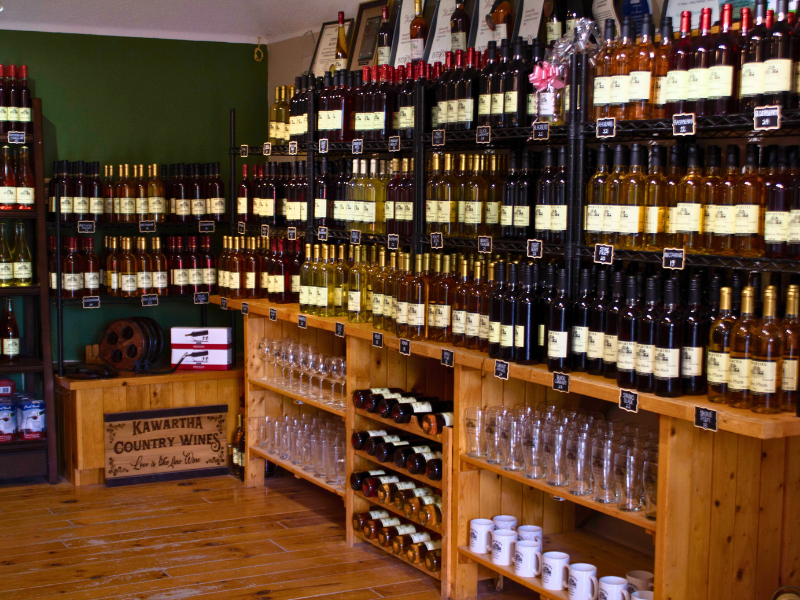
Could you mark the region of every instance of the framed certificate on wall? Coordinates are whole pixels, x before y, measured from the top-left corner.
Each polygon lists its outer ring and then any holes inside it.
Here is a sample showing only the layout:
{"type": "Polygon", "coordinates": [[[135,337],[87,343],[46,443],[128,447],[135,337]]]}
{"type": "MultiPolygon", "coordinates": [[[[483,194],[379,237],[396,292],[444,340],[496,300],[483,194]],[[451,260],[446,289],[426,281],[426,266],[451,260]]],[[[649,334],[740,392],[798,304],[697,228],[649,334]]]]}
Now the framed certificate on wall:
{"type": "MultiPolygon", "coordinates": [[[[309,73],[313,73],[316,77],[323,76],[326,71],[330,71],[335,62],[335,56],[338,33],[338,22],[335,21],[323,23],[309,69],[309,73]]],[[[349,57],[352,53],[351,47],[352,37],[351,33],[354,18],[346,19],[344,24],[347,39],[348,53],[349,57]]]]}

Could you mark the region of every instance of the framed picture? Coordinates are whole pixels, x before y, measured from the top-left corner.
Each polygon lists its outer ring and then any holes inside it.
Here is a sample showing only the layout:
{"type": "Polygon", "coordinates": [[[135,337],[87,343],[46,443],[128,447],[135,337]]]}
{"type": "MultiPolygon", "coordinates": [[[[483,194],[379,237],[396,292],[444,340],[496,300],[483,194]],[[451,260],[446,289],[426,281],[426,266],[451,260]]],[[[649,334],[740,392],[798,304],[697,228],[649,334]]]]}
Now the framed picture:
{"type": "MultiPolygon", "coordinates": [[[[388,0],[371,0],[360,4],[355,29],[355,42],[352,46],[348,68],[352,70],[375,64],[375,55],[377,51],[377,36],[382,20],[382,8],[388,5],[388,0]]],[[[390,25],[394,30],[394,23],[391,18],[397,15],[390,15],[390,25]]]]}
{"type": "MultiPolygon", "coordinates": [[[[309,69],[309,74],[313,73],[317,77],[324,75],[325,72],[330,70],[335,61],[335,54],[338,35],[338,21],[327,22],[322,25],[315,49],[309,69]]],[[[348,56],[351,55],[353,23],[354,19],[345,19],[345,30],[347,39],[346,43],[348,48],[348,56]]]]}

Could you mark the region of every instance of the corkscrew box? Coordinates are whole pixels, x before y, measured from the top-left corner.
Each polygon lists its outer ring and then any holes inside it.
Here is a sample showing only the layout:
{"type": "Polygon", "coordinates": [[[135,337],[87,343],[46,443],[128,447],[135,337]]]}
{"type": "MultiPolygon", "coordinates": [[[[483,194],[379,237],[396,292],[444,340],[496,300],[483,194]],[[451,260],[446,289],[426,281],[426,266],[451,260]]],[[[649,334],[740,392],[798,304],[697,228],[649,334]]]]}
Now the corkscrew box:
{"type": "Polygon", "coordinates": [[[189,349],[216,350],[226,350],[232,348],[232,333],[231,328],[223,327],[199,327],[195,328],[183,327],[173,327],[171,330],[171,348],[174,350],[178,349],[185,350],[189,349]]]}
{"type": "Polygon", "coordinates": [[[173,367],[184,357],[180,365],[177,366],[178,370],[192,370],[196,371],[215,370],[228,370],[232,368],[233,358],[233,350],[231,346],[226,349],[177,349],[173,347],[171,355],[171,363],[173,367]]]}

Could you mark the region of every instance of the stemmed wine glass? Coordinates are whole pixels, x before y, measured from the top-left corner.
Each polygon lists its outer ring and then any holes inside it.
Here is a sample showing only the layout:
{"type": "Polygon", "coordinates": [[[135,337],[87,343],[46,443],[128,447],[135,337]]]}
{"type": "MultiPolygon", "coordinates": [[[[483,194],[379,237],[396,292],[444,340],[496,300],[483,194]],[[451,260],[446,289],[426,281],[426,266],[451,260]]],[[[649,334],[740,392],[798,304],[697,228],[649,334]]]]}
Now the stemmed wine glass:
{"type": "Polygon", "coordinates": [[[270,357],[270,342],[266,338],[262,338],[259,342],[257,348],[257,354],[259,358],[263,361],[264,365],[263,377],[262,380],[264,381],[268,381],[267,370],[267,363],[270,357]]]}
{"type": "Polygon", "coordinates": [[[308,370],[309,384],[308,396],[311,398],[317,398],[316,389],[313,385],[313,381],[317,371],[317,363],[322,360],[324,360],[324,355],[313,349],[309,356],[309,360],[307,366],[308,370]]]}
{"type": "MultiPolygon", "coordinates": [[[[318,355],[315,365],[316,374],[319,376],[319,399],[324,399],[323,390],[323,382],[330,375],[332,358],[318,355]]],[[[331,392],[331,398],[333,398],[333,392],[331,392]]]]}
{"type": "Polygon", "coordinates": [[[344,408],[345,406],[344,402],[346,375],[346,360],[341,357],[336,357],[332,359],[330,370],[330,375],[334,383],[332,387],[332,405],[337,408],[344,408]],[[342,399],[341,400],[337,400],[335,395],[335,383],[339,383],[342,387],[341,395],[342,399]]]}
{"type": "Polygon", "coordinates": [[[280,363],[280,357],[282,353],[282,340],[273,340],[270,344],[269,351],[271,358],[270,362],[271,362],[273,367],[272,372],[271,382],[276,383],[278,382],[277,372],[277,368],[280,363]]]}
{"type": "Polygon", "coordinates": [[[310,349],[308,345],[300,344],[298,350],[296,359],[294,366],[298,372],[299,379],[299,383],[297,387],[298,391],[302,394],[304,394],[303,375],[308,373],[308,362],[310,349]]]}
{"type": "Polygon", "coordinates": [[[293,380],[291,366],[292,368],[292,359],[294,352],[294,344],[292,340],[284,340],[282,348],[281,363],[282,370],[281,371],[282,378],[287,387],[291,387],[293,380]],[[286,377],[285,370],[288,370],[289,380],[287,385],[286,383],[286,377]]]}

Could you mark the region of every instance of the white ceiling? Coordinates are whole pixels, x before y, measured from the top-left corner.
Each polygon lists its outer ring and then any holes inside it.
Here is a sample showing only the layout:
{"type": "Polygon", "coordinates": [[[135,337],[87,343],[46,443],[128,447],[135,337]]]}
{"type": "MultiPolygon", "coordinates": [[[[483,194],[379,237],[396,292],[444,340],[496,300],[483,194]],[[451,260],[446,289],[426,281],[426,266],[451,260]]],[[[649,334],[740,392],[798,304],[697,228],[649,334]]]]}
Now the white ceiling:
{"type": "Polygon", "coordinates": [[[317,34],[323,22],[336,20],[338,10],[345,10],[347,18],[357,16],[358,0],[0,0],[4,9],[0,14],[0,29],[173,39],[255,44],[259,35],[263,44],[299,36],[310,30],[317,34]]]}

